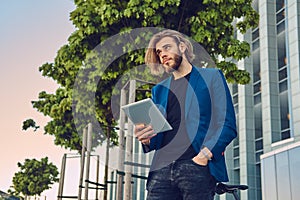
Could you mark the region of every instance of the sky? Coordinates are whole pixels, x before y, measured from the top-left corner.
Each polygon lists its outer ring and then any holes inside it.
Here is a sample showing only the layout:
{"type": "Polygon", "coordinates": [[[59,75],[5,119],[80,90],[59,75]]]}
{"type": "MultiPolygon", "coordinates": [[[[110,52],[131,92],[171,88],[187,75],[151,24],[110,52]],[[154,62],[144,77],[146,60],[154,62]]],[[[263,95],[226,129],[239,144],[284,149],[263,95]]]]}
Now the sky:
{"type": "MultiPolygon", "coordinates": [[[[56,165],[60,171],[61,160],[64,153],[70,153],[69,151],[54,145],[54,136],[43,135],[43,128],[33,133],[33,130],[26,131],[22,131],[22,122],[29,118],[33,118],[42,127],[50,119],[33,109],[30,101],[38,99],[38,93],[42,91],[46,91],[50,93],[54,92],[58,86],[53,80],[42,76],[38,69],[44,63],[53,61],[59,48],[67,43],[67,39],[75,29],[72,23],[69,19],[70,12],[75,9],[73,1],[69,0],[0,0],[0,92],[1,96],[0,111],[0,132],[1,136],[0,143],[0,190],[6,192],[12,184],[12,177],[19,169],[16,164],[19,162],[23,163],[26,158],[35,158],[39,160],[44,157],[48,157],[49,161],[56,165]]],[[[58,184],[54,184],[53,188],[43,193],[49,200],[56,199],[58,184]]],[[[68,173],[66,179],[72,177],[68,173]]]]}

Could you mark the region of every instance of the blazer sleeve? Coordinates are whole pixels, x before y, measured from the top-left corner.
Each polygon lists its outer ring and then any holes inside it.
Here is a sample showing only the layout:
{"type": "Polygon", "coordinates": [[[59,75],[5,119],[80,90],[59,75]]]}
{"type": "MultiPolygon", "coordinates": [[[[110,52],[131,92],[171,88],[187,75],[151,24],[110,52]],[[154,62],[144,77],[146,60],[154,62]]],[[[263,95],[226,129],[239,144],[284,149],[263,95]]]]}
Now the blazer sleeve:
{"type": "MultiPolygon", "coordinates": [[[[155,149],[156,139],[156,137],[154,137],[150,139],[150,145],[146,145],[142,144],[142,148],[144,153],[147,153],[155,149]]],[[[153,87],[152,90],[152,99],[154,103],[156,103],[155,98],[155,87],[153,87]]]]}
{"type": "Polygon", "coordinates": [[[217,70],[212,80],[210,88],[211,104],[212,111],[210,125],[204,140],[203,145],[209,148],[213,154],[213,159],[218,160],[224,156],[224,152],[227,145],[237,136],[236,125],[236,119],[231,95],[223,73],[219,70],[217,70]]]}

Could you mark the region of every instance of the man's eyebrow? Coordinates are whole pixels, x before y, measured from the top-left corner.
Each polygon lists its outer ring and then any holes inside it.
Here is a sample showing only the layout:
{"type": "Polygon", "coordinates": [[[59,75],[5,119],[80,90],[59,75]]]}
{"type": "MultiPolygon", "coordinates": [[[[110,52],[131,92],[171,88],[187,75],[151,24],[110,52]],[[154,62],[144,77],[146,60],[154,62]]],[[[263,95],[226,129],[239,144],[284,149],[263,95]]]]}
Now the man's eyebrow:
{"type": "MultiPolygon", "coordinates": [[[[167,43],[165,44],[161,47],[162,49],[168,46],[172,46],[171,45],[170,43],[167,43]]],[[[158,48],[156,48],[156,51],[161,50],[158,48]]]]}
{"type": "Polygon", "coordinates": [[[168,43],[164,45],[163,44],[162,48],[169,46],[170,46],[172,45],[168,43]]]}
{"type": "Polygon", "coordinates": [[[161,49],[160,48],[155,48],[155,53],[158,54],[162,51],[161,50],[162,49],[164,49],[169,46],[171,46],[171,44],[169,43],[164,44],[161,48],[161,49]]]}

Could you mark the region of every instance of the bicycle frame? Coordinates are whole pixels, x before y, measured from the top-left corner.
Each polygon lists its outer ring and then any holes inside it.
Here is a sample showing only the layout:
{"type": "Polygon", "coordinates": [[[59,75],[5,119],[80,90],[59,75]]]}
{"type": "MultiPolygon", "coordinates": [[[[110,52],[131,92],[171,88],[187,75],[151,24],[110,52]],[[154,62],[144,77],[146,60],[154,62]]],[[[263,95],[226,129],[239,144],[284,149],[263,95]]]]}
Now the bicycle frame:
{"type": "Polygon", "coordinates": [[[233,195],[235,199],[236,200],[240,200],[240,199],[237,193],[240,190],[244,190],[248,189],[248,186],[246,185],[231,185],[222,183],[218,183],[216,187],[216,188],[215,192],[220,195],[220,194],[229,193],[233,194],[233,195]]]}

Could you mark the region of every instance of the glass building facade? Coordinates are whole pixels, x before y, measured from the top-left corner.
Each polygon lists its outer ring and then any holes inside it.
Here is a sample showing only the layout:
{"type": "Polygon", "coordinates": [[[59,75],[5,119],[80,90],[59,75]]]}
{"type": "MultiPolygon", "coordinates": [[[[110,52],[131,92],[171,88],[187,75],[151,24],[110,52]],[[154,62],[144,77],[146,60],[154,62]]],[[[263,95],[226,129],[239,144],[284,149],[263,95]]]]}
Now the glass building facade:
{"type": "MultiPolygon", "coordinates": [[[[239,69],[246,69],[251,75],[251,83],[246,85],[230,85],[237,117],[238,137],[227,149],[226,157],[231,184],[245,184],[249,186],[249,190],[238,193],[242,200],[294,200],[299,199],[299,195],[300,177],[299,165],[300,153],[300,65],[300,0],[253,0],[253,6],[260,16],[259,25],[245,34],[237,33],[237,39],[248,41],[251,46],[251,57],[237,63],[239,69]]],[[[215,198],[217,199],[230,200],[234,199],[232,195],[222,195],[215,198]]]]}

